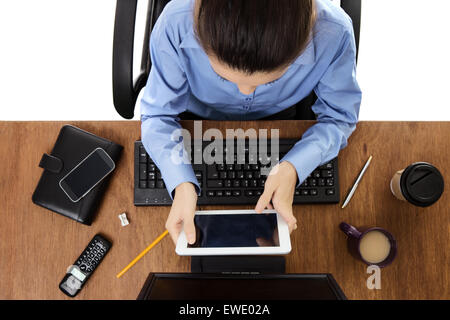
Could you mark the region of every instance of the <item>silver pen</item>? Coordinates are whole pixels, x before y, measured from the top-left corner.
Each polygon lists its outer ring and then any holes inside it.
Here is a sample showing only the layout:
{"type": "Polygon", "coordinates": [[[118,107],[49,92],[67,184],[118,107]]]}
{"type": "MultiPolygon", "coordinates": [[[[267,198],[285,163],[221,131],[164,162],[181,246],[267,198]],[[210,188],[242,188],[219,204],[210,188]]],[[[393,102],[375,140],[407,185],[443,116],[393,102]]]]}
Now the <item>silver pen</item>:
{"type": "Polygon", "coordinates": [[[350,201],[352,197],[355,192],[360,181],[368,167],[372,159],[372,155],[371,155],[365,164],[349,193],[342,206],[342,209],[345,208],[350,201]]]}

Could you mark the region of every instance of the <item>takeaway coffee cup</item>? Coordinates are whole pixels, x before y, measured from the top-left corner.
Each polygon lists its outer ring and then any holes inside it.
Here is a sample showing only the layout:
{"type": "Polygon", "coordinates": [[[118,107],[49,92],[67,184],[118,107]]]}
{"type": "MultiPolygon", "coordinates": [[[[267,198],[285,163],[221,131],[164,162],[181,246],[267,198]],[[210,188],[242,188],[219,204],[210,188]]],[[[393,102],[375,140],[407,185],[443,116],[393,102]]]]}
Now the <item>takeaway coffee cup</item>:
{"type": "Polygon", "coordinates": [[[406,168],[395,173],[390,183],[390,187],[393,194],[396,198],[403,201],[407,201],[416,206],[425,207],[432,205],[439,199],[443,192],[444,188],[444,181],[442,176],[438,169],[429,163],[423,162],[418,162],[410,165],[406,168]]]}
{"type": "Polygon", "coordinates": [[[349,224],[344,222],[342,222],[339,226],[342,231],[348,236],[348,247],[351,254],[365,263],[369,265],[376,265],[381,268],[387,266],[395,259],[397,252],[397,246],[396,241],[392,234],[382,228],[377,227],[367,228],[360,230],[349,224]]]}

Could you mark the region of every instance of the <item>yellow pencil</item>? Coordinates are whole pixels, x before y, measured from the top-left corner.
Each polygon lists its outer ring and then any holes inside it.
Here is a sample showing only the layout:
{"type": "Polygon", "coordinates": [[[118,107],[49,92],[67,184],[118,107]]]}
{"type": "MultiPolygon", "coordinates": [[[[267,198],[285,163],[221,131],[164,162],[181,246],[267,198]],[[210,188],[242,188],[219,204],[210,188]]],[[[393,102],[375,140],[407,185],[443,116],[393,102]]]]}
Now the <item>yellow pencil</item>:
{"type": "Polygon", "coordinates": [[[166,230],[157,238],[144,250],[133,260],[119,273],[118,273],[116,277],[119,278],[126,272],[137,262],[150,250],[157,244],[168,234],[168,230],[166,230]]]}

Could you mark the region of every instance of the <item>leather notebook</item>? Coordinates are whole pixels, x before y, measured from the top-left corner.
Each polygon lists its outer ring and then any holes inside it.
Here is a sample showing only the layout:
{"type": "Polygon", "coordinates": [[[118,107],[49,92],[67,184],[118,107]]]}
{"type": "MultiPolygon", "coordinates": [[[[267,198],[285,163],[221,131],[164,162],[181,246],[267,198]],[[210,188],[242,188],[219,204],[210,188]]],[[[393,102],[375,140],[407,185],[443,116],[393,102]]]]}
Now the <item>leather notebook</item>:
{"type": "Polygon", "coordinates": [[[105,192],[110,179],[115,170],[108,175],[82,198],[77,202],[72,202],[59,185],[60,180],[95,149],[100,147],[105,150],[117,166],[123,147],[120,145],[106,139],[102,138],[71,125],[66,125],[61,128],[51,154],[44,153],[40,162],[39,166],[44,169],[37,186],[32,196],[33,203],[72,219],[86,225],[91,225],[96,210],[105,192]]]}

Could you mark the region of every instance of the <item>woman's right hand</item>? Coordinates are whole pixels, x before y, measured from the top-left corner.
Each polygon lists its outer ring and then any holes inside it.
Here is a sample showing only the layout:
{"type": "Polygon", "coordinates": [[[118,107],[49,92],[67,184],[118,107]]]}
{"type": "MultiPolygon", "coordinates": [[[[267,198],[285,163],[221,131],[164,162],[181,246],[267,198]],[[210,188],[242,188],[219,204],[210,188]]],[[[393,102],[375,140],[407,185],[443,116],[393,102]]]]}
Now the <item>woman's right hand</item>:
{"type": "Polygon", "coordinates": [[[196,209],[197,199],[197,194],[194,185],[189,182],[183,182],[175,188],[175,194],[172,205],[165,227],[169,232],[175,245],[176,245],[179,235],[183,227],[187,240],[189,244],[194,244],[196,240],[196,232],[194,222],[194,217],[196,209]]]}

